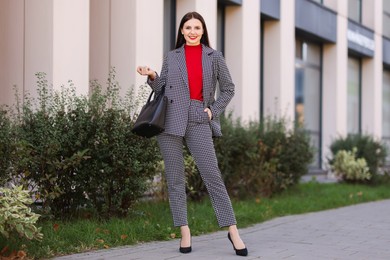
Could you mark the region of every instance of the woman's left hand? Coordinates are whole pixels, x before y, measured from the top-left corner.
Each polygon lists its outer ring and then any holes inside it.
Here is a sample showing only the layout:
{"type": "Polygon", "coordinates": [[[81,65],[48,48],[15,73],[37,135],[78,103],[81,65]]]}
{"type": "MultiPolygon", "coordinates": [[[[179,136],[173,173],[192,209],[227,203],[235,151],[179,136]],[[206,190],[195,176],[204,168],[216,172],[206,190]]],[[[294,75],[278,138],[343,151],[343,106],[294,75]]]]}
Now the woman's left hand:
{"type": "Polygon", "coordinates": [[[156,78],[157,74],[154,70],[152,70],[147,66],[138,66],[137,69],[137,71],[140,75],[147,76],[153,81],[156,78]]]}
{"type": "Polygon", "coordinates": [[[209,117],[209,120],[213,119],[212,118],[212,113],[210,109],[209,108],[205,108],[204,111],[205,113],[206,111],[209,117]]]}

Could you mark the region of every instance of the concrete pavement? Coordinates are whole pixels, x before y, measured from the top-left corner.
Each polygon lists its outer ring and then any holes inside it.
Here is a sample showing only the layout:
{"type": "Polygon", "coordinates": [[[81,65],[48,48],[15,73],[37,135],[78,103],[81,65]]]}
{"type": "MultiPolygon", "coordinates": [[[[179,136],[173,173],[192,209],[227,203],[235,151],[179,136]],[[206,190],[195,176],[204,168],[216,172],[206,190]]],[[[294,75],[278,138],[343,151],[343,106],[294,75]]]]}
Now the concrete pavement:
{"type": "Polygon", "coordinates": [[[152,242],[139,245],[116,248],[55,258],[57,260],[104,260],[108,259],[119,260],[130,260],[145,259],[149,260],[182,259],[222,260],[235,259],[302,259],[314,260],[318,259],[363,260],[381,260],[390,259],[390,200],[373,202],[313,213],[281,217],[240,230],[241,236],[250,252],[247,258],[236,256],[230,243],[227,238],[227,232],[225,231],[199,236],[192,238],[193,251],[189,254],[182,254],[178,251],[179,239],[162,242],[152,242]]]}

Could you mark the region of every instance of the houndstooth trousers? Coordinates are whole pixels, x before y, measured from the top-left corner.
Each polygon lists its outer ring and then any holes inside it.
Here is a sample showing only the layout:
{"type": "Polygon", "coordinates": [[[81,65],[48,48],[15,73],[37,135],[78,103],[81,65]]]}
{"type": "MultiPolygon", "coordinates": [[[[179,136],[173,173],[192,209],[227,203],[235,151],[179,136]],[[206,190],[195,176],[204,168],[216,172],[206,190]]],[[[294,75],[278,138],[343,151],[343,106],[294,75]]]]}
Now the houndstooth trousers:
{"type": "Polygon", "coordinates": [[[187,206],[186,187],[183,150],[183,144],[185,143],[194,159],[207,190],[220,227],[225,227],[235,225],[236,221],[232,205],[219,169],[214,146],[212,138],[212,134],[207,113],[203,111],[203,103],[192,99],[189,111],[189,120],[184,137],[162,133],[157,137],[160,149],[164,160],[166,177],[168,188],[169,202],[174,224],[175,227],[188,225],[187,216],[187,206]]]}

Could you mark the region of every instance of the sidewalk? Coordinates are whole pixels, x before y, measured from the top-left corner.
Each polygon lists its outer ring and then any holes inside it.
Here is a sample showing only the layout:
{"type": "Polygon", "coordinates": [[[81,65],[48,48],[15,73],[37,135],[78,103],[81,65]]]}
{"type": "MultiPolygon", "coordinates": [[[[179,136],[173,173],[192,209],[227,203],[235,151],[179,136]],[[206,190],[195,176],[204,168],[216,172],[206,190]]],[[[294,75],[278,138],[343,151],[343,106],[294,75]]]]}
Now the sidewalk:
{"type": "Polygon", "coordinates": [[[277,218],[239,231],[249,251],[247,258],[236,256],[230,243],[227,238],[227,232],[223,231],[207,235],[192,237],[193,252],[185,255],[178,252],[179,239],[165,242],[155,242],[132,246],[117,248],[55,258],[57,260],[101,260],[105,259],[122,260],[130,260],[143,259],[147,260],[180,259],[224,260],[233,259],[304,259],[313,260],[322,259],[363,260],[390,259],[390,200],[366,203],[332,210],[277,218]]]}

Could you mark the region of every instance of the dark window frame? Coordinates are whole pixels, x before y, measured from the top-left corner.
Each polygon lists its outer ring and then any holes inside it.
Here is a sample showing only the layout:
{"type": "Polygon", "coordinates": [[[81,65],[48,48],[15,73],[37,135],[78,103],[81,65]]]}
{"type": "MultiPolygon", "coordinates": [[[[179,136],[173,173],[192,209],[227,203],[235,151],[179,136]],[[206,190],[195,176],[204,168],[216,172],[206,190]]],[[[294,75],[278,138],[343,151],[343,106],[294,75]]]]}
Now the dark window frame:
{"type": "MultiPolygon", "coordinates": [[[[357,21],[353,19],[349,16],[349,4],[348,7],[348,17],[349,19],[354,21],[360,24],[362,24],[362,18],[363,14],[362,7],[362,0],[357,0],[358,2],[359,14],[358,14],[359,16],[357,21]]],[[[351,0],[347,0],[349,1],[351,0]]]]}
{"type": "MultiPolygon", "coordinates": [[[[382,23],[384,23],[384,17],[387,17],[390,21],[390,11],[388,12],[384,10],[383,11],[383,16],[382,23]]],[[[389,39],[390,39],[390,35],[382,35],[385,37],[389,39]]]]}
{"type": "Polygon", "coordinates": [[[163,25],[164,31],[164,35],[168,35],[167,40],[164,40],[163,48],[164,52],[165,53],[169,51],[174,49],[176,44],[176,0],[164,0],[164,20],[163,25]]]}
{"type": "Polygon", "coordinates": [[[323,5],[324,4],[323,0],[315,1],[317,0],[309,0],[315,3],[323,5]]]}
{"type": "Polygon", "coordinates": [[[265,21],[262,19],[261,18],[260,25],[260,100],[259,108],[260,110],[260,121],[263,121],[264,117],[264,31],[265,21]]]}
{"type": "Polygon", "coordinates": [[[226,5],[222,4],[219,1],[217,7],[218,13],[221,12],[221,20],[222,20],[221,24],[219,24],[217,22],[217,29],[219,29],[222,31],[217,32],[217,38],[216,49],[222,52],[223,55],[225,55],[225,44],[226,18],[226,5]],[[220,42],[217,41],[221,40],[220,41],[220,42]]]}

